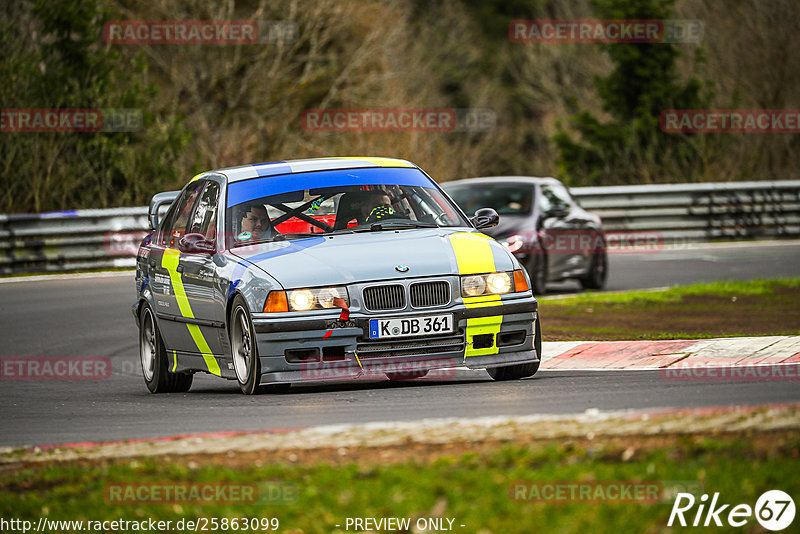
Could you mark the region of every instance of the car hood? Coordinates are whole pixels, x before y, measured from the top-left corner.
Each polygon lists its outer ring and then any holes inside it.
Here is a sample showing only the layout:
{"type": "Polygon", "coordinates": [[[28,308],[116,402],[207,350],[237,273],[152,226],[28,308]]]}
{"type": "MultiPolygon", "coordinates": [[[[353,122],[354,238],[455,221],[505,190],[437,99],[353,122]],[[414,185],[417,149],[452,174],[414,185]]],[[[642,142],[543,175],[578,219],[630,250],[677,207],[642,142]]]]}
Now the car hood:
{"type": "MultiPolygon", "coordinates": [[[[400,278],[436,276],[459,273],[458,265],[450,236],[457,233],[466,233],[465,229],[449,229],[438,228],[354,233],[259,244],[248,247],[233,248],[231,252],[257,266],[279,281],[284,288],[308,287],[400,278]],[[407,272],[400,272],[395,269],[399,266],[409,267],[407,272]]],[[[497,271],[514,269],[514,263],[510,254],[493,239],[485,240],[491,247],[497,271]]]]}

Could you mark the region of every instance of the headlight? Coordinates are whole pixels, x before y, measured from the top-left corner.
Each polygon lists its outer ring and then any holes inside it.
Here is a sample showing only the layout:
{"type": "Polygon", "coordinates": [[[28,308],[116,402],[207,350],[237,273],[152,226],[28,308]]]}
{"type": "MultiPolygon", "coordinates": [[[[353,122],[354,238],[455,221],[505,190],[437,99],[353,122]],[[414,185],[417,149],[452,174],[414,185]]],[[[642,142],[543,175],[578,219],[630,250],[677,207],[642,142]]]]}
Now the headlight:
{"type": "Polygon", "coordinates": [[[290,311],[306,311],[318,309],[329,309],[335,306],[334,300],[337,298],[343,299],[348,306],[349,301],[345,287],[326,287],[324,288],[316,288],[292,290],[288,291],[288,306],[290,311]]]}
{"type": "Polygon", "coordinates": [[[339,288],[322,288],[317,295],[317,301],[322,308],[330,308],[334,307],[334,298],[342,298],[339,293],[339,288]]]}
{"type": "Polygon", "coordinates": [[[484,277],[485,276],[480,275],[476,276],[462,277],[462,294],[465,296],[476,296],[481,295],[485,292],[486,284],[484,277]]]}
{"type": "Polygon", "coordinates": [[[490,293],[497,294],[502,294],[510,292],[512,285],[512,280],[508,273],[504,272],[489,274],[486,278],[487,288],[490,293]]]}
{"type": "Polygon", "coordinates": [[[522,236],[518,235],[512,235],[507,238],[501,242],[506,248],[510,252],[515,252],[521,249],[524,245],[524,240],[522,236]]]}
{"type": "Polygon", "coordinates": [[[304,311],[312,309],[315,300],[314,295],[310,290],[296,290],[290,292],[289,295],[290,308],[295,311],[304,311]]]}
{"type": "Polygon", "coordinates": [[[461,276],[461,287],[462,297],[471,297],[485,295],[497,295],[509,293],[517,291],[527,291],[528,289],[523,273],[519,270],[519,277],[516,272],[512,273],[508,272],[500,272],[477,275],[461,276]]]}

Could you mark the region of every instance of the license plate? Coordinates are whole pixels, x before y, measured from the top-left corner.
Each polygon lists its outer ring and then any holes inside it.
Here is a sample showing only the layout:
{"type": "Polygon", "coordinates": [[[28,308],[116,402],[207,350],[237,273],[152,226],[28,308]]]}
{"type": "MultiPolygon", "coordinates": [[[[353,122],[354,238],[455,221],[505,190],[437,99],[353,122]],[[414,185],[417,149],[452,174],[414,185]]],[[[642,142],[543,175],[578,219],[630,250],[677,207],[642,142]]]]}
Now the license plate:
{"type": "Polygon", "coordinates": [[[435,334],[451,333],[454,332],[454,323],[452,314],[445,314],[445,315],[384,319],[370,319],[370,338],[375,339],[404,337],[435,334]]]}

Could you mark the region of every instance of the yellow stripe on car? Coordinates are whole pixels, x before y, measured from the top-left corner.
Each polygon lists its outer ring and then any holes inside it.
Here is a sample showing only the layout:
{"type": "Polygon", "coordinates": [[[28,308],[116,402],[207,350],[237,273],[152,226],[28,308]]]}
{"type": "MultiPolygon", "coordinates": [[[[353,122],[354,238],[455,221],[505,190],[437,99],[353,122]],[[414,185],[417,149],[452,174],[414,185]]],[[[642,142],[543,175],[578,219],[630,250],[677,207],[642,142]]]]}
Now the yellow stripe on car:
{"type": "MultiPolygon", "coordinates": [[[[173,288],[173,291],[181,314],[184,318],[191,319],[195,318],[191,309],[180,274],[177,271],[180,256],[180,252],[176,249],[166,248],[162,257],[162,267],[168,271],[173,288]]],[[[186,324],[188,330],[198,349],[202,355],[210,373],[221,377],[221,372],[219,366],[198,326],[194,324],[186,324]]]]}
{"type": "Polygon", "coordinates": [[[458,266],[459,273],[463,275],[489,273],[495,271],[495,265],[493,253],[491,248],[490,239],[482,234],[478,234],[467,232],[460,232],[449,235],[450,242],[454,252],[458,266]]]}
{"type": "Polygon", "coordinates": [[[409,162],[402,160],[390,158],[372,157],[339,157],[331,159],[357,160],[364,161],[382,167],[408,167],[413,168],[415,166],[409,162]]]}
{"type": "Polygon", "coordinates": [[[470,297],[464,297],[463,300],[466,308],[476,308],[490,306],[496,306],[502,304],[500,295],[482,295],[484,296],[470,297]]]}
{"type": "MultiPolygon", "coordinates": [[[[494,316],[467,319],[467,328],[466,332],[467,340],[467,348],[465,356],[476,356],[496,354],[500,351],[496,344],[502,321],[502,315],[494,316]],[[492,347],[477,349],[473,349],[473,340],[474,336],[482,334],[492,334],[494,342],[492,347]]],[[[464,297],[464,303],[466,308],[477,308],[491,306],[499,306],[503,304],[499,295],[484,295],[475,297],[464,297]]]]}
{"type": "MultiPolygon", "coordinates": [[[[481,274],[495,272],[496,268],[491,243],[491,238],[482,234],[467,232],[458,232],[450,235],[449,239],[455,255],[460,275],[481,274]]],[[[497,338],[502,322],[502,315],[486,317],[472,318],[467,318],[466,339],[467,344],[465,357],[496,354],[500,351],[497,346],[497,338]],[[477,349],[473,348],[475,335],[492,334],[493,342],[491,347],[477,349]]],[[[502,305],[500,295],[484,295],[475,297],[464,297],[464,303],[467,308],[475,308],[502,305]]]]}
{"type": "Polygon", "coordinates": [[[472,318],[467,318],[467,329],[466,333],[467,341],[467,345],[465,357],[497,354],[499,350],[497,346],[497,337],[501,327],[503,315],[495,316],[472,318]],[[474,337],[479,335],[492,334],[492,346],[478,349],[474,349],[474,337]]]}

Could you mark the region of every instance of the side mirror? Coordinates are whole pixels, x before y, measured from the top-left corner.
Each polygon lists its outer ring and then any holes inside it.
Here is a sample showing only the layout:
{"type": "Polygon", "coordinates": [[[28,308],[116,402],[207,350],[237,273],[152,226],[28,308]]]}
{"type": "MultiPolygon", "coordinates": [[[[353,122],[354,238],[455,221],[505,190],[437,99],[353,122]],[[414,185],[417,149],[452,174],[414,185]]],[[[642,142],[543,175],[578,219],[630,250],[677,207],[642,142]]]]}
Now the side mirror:
{"type": "Polygon", "coordinates": [[[215,244],[210,240],[206,239],[204,235],[199,233],[188,233],[181,237],[178,243],[178,248],[181,252],[188,253],[192,253],[213,254],[215,251],[215,244]]]}
{"type": "Polygon", "coordinates": [[[493,208],[481,208],[476,211],[474,215],[470,220],[477,229],[483,229],[495,227],[499,222],[499,216],[493,208]]]}
{"type": "Polygon", "coordinates": [[[172,204],[180,194],[180,191],[170,191],[156,194],[152,197],[148,211],[148,218],[152,229],[156,230],[160,223],[159,216],[159,212],[161,208],[172,204]]]}
{"type": "Polygon", "coordinates": [[[549,209],[544,213],[544,218],[562,218],[566,217],[569,213],[570,209],[567,207],[553,207],[549,209]]]}

